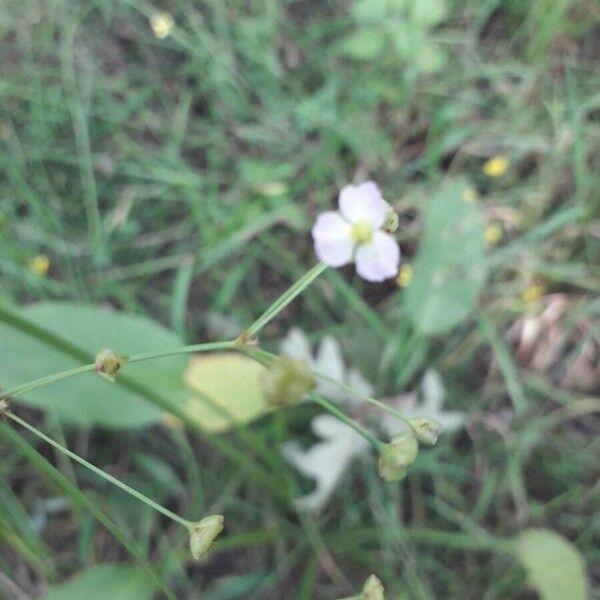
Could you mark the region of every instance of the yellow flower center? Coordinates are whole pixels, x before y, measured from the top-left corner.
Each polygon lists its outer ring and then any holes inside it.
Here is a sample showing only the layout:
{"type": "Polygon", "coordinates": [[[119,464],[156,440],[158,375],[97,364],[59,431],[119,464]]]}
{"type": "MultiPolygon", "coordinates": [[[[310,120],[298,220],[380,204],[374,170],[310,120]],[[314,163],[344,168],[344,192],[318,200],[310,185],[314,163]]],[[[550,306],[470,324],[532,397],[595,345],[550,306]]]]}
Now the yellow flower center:
{"type": "Polygon", "coordinates": [[[485,162],[482,168],[483,172],[489,177],[493,178],[502,176],[507,172],[509,164],[506,156],[502,155],[497,155],[485,162]]]}
{"type": "Polygon", "coordinates": [[[372,240],[373,234],[373,228],[371,224],[366,220],[362,220],[352,225],[351,232],[351,237],[355,244],[363,244],[368,243],[372,240]]]}

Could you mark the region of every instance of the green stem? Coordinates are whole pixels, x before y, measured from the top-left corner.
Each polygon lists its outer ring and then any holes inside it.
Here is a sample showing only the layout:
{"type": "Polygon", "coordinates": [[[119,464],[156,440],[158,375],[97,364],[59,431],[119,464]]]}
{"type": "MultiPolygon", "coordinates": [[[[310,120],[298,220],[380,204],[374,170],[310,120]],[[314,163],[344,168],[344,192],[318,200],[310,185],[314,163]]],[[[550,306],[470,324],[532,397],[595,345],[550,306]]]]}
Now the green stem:
{"type": "Polygon", "coordinates": [[[77,375],[86,372],[95,370],[95,364],[92,363],[70,369],[49,375],[20,385],[7,390],[0,396],[0,399],[6,399],[21,396],[30,391],[77,375]]]}
{"type": "MultiPolygon", "coordinates": [[[[43,377],[7,390],[0,397],[0,399],[19,397],[30,391],[71,377],[85,372],[92,371],[96,369],[95,363],[88,364],[43,377]]],[[[208,352],[217,350],[234,349],[234,342],[225,341],[223,342],[212,342],[186,346],[170,350],[138,354],[127,357],[127,364],[188,353],[208,352]]]]}
{"type": "Polygon", "coordinates": [[[322,380],[336,385],[359,399],[369,403],[375,406],[400,420],[409,426],[412,427],[410,420],[403,416],[393,408],[378,400],[370,396],[364,395],[358,392],[346,384],[335,379],[320,373],[316,370],[311,372],[318,378],[322,380]]]}
{"type": "Polygon", "coordinates": [[[127,357],[127,363],[133,363],[157,358],[161,358],[184,354],[200,352],[208,352],[220,350],[235,349],[235,342],[231,341],[222,341],[220,342],[210,342],[193,345],[184,346],[179,348],[163,351],[136,354],[131,356],[127,357]]]}
{"type": "Polygon", "coordinates": [[[254,336],[301,293],[321,274],[327,269],[327,265],[323,263],[319,263],[306,273],[284,293],[268,307],[264,313],[246,330],[247,335],[254,336]]]}
{"type": "MultiPolygon", "coordinates": [[[[123,372],[117,377],[115,384],[130,392],[142,397],[147,402],[176,417],[186,424],[195,434],[206,440],[231,460],[240,464],[244,471],[270,490],[274,497],[287,505],[289,498],[283,489],[274,483],[273,479],[265,469],[256,461],[252,459],[254,447],[249,445],[246,452],[239,452],[218,434],[212,434],[202,427],[195,419],[191,418],[185,409],[170,399],[123,372]]],[[[74,344],[38,325],[31,322],[0,303],[0,322],[4,322],[8,325],[26,333],[34,338],[72,358],[81,363],[92,363],[95,357],[74,344]]],[[[199,346],[189,346],[177,349],[177,353],[193,351],[198,351],[199,346]]],[[[232,342],[218,342],[234,349],[238,347],[232,342]]],[[[9,397],[11,390],[7,390],[0,396],[0,400],[9,397]]],[[[214,345],[210,344],[209,349],[215,349],[214,345]]],[[[140,355],[136,355],[134,359],[140,359],[140,355]]],[[[165,353],[170,355],[172,350],[165,353]]],[[[202,345],[205,350],[207,346],[202,345]]]]}
{"type": "Polygon", "coordinates": [[[150,574],[158,586],[169,600],[177,600],[162,577],[150,563],[137,547],[126,535],[92,500],[73,485],[70,480],[44,458],[21,436],[6,424],[0,422],[0,431],[4,439],[8,441],[15,449],[29,460],[41,473],[49,478],[52,482],[66,493],[78,505],[88,510],[126,549],[150,574]]]}
{"type": "MultiPolygon", "coordinates": [[[[314,393],[311,393],[307,395],[311,400],[318,404],[337,418],[352,428],[369,442],[376,449],[380,451],[384,445],[381,441],[374,436],[371,432],[341,410],[333,403],[314,393]]],[[[244,349],[244,353],[254,360],[262,364],[268,368],[273,361],[278,359],[278,356],[259,348],[248,347],[244,349]]],[[[335,383],[340,383],[335,380],[331,381],[335,383]]],[[[319,373],[312,372],[316,375],[319,373]]]]}
{"type": "MultiPolygon", "coordinates": [[[[369,403],[390,414],[405,423],[412,428],[410,421],[393,408],[378,400],[370,396],[365,395],[358,392],[348,385],[333,378],[323,374],[318,371],[309,368],[309,371],[317,378],[321,380],[337,386],[351,394],[356,398],[369,403]]],[[[267,363],[278,358],[278,356],[261,348],[253,348],[248,354],[254,353],[259,356],[267,363]]]]}
{"type": "Polygon", "coordinates": [[[310,392],[309,398],[314,402],[324,408],[333,415],[353,429],[371,443],[371,445],[380,452],[385,445],[378,439],[367,429],[350,417],[331,402],[316,394],[310,392]]]}
{"type": "Polygon", "coordinates": [[[6,411],[5,415],[53,447],[73,460],[84,466],[96,474],[144,503],[174,521],[189,529],[194,524],[165,508],[131,487],[97,467],[61,445],[10,411],[6,411]]]}

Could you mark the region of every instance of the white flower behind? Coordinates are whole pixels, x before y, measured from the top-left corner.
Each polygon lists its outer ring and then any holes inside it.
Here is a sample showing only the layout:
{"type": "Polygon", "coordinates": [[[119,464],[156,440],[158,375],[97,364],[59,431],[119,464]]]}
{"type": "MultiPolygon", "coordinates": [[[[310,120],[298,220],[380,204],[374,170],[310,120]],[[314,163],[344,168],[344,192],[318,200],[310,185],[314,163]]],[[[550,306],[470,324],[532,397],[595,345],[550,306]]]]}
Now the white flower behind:
{"type": "MultiPolygon", "coordinates": [[[[421,385],[421,401],[417,402],[416,393],[407,394],[395,401],[388,399],[387,403],[391,405],[401,413],[405,418],[410,419],[421,417],[427,417],[433,419],[442,425],[442,434],[453,432],[464,426],[467,418],[464,412],[444,410],[443,406],[446,395],[446,391],[439,373],[433,369],[428,369],[425,373],[421,385]]],[[[386,414],[381,417],[381,426],[391,438],[408,429],[406,424],[391,415],[386,414]]]]}
{"type": "Polygon", "coordinates": [[[326,336],[321,339],[314,357],[312,352],[309,340],[303,331],[296,327],[292,327],[280,346],[280,353],[305,364],[312,370],[326,377],[342,383],[351,388],[356,395],[350,393],[332,382],[318,379],[316,392],[335,402],[344,402],[351,406],[355,406],[360,402],[356,396],[369,396],[374,392],[373,387],[356,368],[349,368],[345,365],[340,346],[337,340],[331,336],[326,336]]]}
{"type": "Polygon", "coordinates": [[[390,206],[383,198],[378,186],[371,180],[357,186],[347,185],[340,192],[338,201],[339,212],[328,211],[319,215],[312,230],[316,253],[321,261],[332,267],[340,267],[355,261],[358,275],[369,281],[379,282],[397,275],[400,261],[400,249],[395,239],[383,230],[386,219],[392,210],[390,206]]]}
{"type": "Polygon", "coordinates": [[[311,425],[313,431],[321,440],[305,450],[294,442],[287,442],[282,448],[282,455],[300,472],[307,477],[313,478],[316,483],[314,490],[310,493],[295,499],[294,506],[299,511],[312,513],[320,511],[326,504],[343,477],[348,471],[355,458],[367,450],[369,446],[365,439],[353,429],[333,416],[326,414],[320,414],[313,419],[311,425]]]}
{"type": "MultiPolygon", "coordinates": [[[[312,419],[311,428],[320,440],[305,449],[298,442],[288,441],[281,448],[282,456],[304,476],[314,479],[315,485],[313,491],[294,500],[294,506],[298,511],[312,513],[322,510],[356,459],[369,451],[369,445],[365,439],[349,426],[329,414],[320,414],[312,419]]],[[[357,369],[349,368],[344,361],[339,343],[331,336],[323,337],[314,355],[309,340],[302,330],[293,327],[280,345],[281,353],[303,363],[316,372],[343,383],[364,397],[373,394],[373,387],[357,369]]],[[[439,422],[446,433],[455,431],[463,426],[467,417],[463,412],[443,410],[445,388],[438,373],[431,369],[426,372],[421,385],[421,401],[417,402],[418,393],[414,392],[395,398],[390,398],[385,402],[395,408],[406,418],[430,417],[439,422]]],[[[349,408],[352,413],[359,414],[368,412],[391,438],[408,429],[404,422],[391,415],[372,408],[366,401],[356,397],[331,382],[320,380],[317,385],[317,393],[349,408]]]]}

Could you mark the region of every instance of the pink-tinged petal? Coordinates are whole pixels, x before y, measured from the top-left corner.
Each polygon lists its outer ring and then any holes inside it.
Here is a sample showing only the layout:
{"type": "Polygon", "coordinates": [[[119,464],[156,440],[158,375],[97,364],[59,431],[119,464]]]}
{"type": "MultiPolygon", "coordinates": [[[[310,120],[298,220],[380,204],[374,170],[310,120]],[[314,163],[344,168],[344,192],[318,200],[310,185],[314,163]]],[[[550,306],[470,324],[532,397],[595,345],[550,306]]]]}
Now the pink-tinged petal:
{"type": "Polygon", "coordinates": [[[326,212],[319,215],[312,230],[312,235],[314,242],[316,254],[321,261],[332,267],[340,267],[352,261],[354,246],[351,236],[351,225],[346,221],[336,212],[326,212]]]}
{"type": "Polygon", "coordinates": [[[389,205],[383,198],[378,186],[373,181],[367,181],[357,186],[349,185],[345,186],[341,191],[339,195],[339,207],[342,214],[349,222],[354,223],[365,221],[369,223],[375,228],[380,228],[384,222],[389,209],[389,205]]]}
{"type": "Polygon", "coordinates": [[[380,282],[397,275],[400,261],[400,250],[398,245],[393,237],[380,231],[374,233],[373,239],[370,243],[359,246],[356,253],[356,266],[358,274],[366,280],[376,282],[380,282]]]}

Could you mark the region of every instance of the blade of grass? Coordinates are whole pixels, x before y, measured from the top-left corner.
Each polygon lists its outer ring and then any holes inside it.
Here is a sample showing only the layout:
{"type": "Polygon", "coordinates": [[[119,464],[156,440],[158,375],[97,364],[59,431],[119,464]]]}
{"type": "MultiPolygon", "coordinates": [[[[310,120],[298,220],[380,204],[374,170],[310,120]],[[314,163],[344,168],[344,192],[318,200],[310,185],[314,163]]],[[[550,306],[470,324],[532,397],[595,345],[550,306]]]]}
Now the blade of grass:
{"type": "Polygon", "coordinates": [[[517,369],[512,360],[509,350],[504,341],[497,333],[495,329],[487,317],[480,315],[477,320],[480,331],[489,344],[497,360],[498,364],[506,383],[513,406],[517,415],[522,415],[525,411],[527,407],[527,398],[521,383],[517,369]]]}
{"type": "Polygon", "coordinates": [[[31,462],[38,471],[52,482],[59,489],[71,498],[73,502],[89,511],[95,519],[99,521],[131,555],[149,574],[157,585],[169,600],[176,600],[176,598],[163,578],[141,553],[137,547],[103,511],[87,496],[79,490],[59,471],[40,454],[21,436],[5,423],[0,423],[0,432],[4,440],[31,462]]]}

